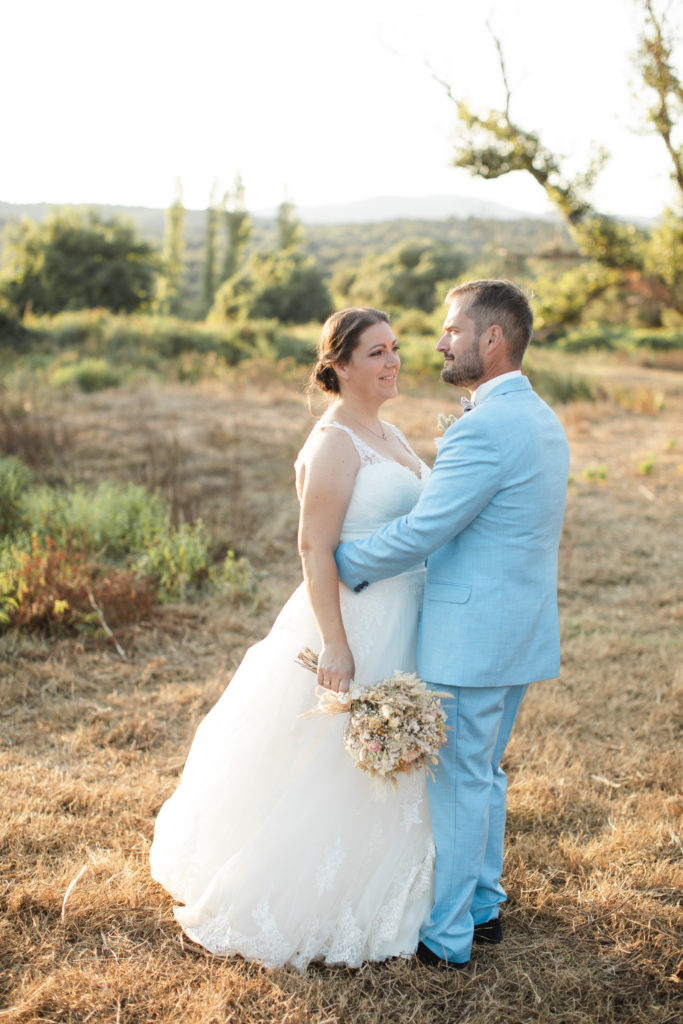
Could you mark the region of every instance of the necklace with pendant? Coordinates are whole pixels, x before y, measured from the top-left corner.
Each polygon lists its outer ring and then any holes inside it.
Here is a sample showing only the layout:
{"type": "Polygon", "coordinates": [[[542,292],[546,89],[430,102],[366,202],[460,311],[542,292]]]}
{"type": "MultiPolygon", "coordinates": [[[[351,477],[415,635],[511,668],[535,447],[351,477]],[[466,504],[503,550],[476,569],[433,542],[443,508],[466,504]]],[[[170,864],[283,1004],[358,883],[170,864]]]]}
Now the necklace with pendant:
{"type": "Polygon", "coordinates": [[[381,435],[356,419],[347,412],[345,411],[346,416],[363,428],[375,436],[385,441],[389,440],[388,439],[386,433],[380,421],[378,421],[381,429],[381,435]]]}

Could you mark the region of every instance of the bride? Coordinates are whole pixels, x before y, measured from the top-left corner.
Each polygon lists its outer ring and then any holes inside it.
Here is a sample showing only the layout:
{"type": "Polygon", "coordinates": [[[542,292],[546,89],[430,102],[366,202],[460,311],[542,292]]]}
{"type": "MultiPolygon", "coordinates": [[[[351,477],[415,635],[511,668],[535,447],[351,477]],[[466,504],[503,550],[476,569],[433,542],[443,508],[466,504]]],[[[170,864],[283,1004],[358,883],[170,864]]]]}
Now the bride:
{"type": "Polygon", "coordinates": [[[268,636],[248,650],[225,693],[198,727],[178,788],[160,810],[150,855],[152,876],[181,904],[174,913],[186,935],[217,955],[240,955],[269,967],[289,964],[301,969],[312,961],[356,965],[414,953],[420,928],[431,908],[434,853],[423,772],[401,775],[396,791],[357,769],[343,746],[344,715],[307,714],[316,707],[316,680],[294,661],[304,646],[320,652],[317,685],[337,691],[371,685],[399,670],[414,672],[424,570],[422,566],[353,594],[339,583],[333,555],[338,542],[365,536],[384,523],[408,512],[415,504],[429,472],[396,428],[378,419],[379,407],[397,394],[398,346],[385,313],[370,308],[350,308],[331,315],[322,330],[313,381],[335,399],[306,440],[295,465],[300,511],[299,543],[304,580],[282,609],[268,636]]]}

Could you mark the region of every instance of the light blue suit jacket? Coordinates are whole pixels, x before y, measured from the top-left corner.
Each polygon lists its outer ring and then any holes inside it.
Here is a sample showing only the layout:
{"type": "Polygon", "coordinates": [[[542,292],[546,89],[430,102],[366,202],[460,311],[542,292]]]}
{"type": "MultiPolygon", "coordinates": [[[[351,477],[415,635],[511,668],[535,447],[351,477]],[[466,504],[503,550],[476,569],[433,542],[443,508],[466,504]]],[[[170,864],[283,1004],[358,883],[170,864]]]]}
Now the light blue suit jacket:
{"type": "Polygon", "coordinates": [[[415,508],[404,518],[393,521],[362,540],[345,543],[337,548],[336,558],[341,580],[356,591],[379,579],[394,576],[427,559],[427,574],[418,650],[418,673],[423,680],[445,686],[510,686],[555,677],[559,673],[560,653],[557,602],[557,558],[566,496],[569,462],[568,444],[562,427],[552,410],[534,393],[526,377],[515,377],[492,389],[479,405],[456,421],[443,436],[433,471],[415,508]]]}

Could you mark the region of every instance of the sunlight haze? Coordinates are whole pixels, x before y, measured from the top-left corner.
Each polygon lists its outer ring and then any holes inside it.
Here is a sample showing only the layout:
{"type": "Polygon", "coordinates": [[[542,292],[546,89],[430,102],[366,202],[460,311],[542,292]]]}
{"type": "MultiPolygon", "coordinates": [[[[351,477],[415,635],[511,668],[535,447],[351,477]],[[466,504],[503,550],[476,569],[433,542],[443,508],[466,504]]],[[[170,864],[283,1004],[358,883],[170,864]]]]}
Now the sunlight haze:
{"type": "MultiPolygon", "coordinates": [[[[11,156],[0,169],[0,199],[8,202],[99,203],[163,207],[172,200],[176,177],[182,180],[185,206],[205,208],[214,181],[221,195],[241,171],[249,209],[274,208],[286,195],[299,207],[393,195],[465,195],[491,200],[533,213],[549,212],[543,190],[521,173],[488,183],[450,166],[456,125],[455,108],[429,69],[477,109],[503,106],[505,95],[494,42],[486,21],[502,43],[512,95],[511,116],[558,152],[572,156],[576,171],[586,166],[592,143],[606,145],[613,155],[594,192],[595,203],[603,212],[655,217],[670,198],[668,158],[660,138],[635,133],[645,120],[633,63],[639,20],[635,0],[578,0],[564,7],[544,0],[513,0],[466,4],[460,0],[348,0],[344,4],[307,0],[252,2],[125,0],[106,6],[80,0],[55,3],[27,0],[4,10],[6,46],[0,71],[6,145],[11,156]]],[[[680,28],[681,3],[670,4],[670,21],[680,28]]]]}

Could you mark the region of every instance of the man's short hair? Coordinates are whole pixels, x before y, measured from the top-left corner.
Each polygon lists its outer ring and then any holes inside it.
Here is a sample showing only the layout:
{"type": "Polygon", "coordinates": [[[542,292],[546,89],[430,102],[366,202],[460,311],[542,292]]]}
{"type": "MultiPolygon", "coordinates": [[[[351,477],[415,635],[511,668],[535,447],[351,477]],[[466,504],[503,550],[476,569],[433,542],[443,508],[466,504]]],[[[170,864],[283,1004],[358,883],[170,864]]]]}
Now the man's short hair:
{"type": "Polygon", "coordinates": [[[500,326],[507,343],[511,360],[520,366],[533,331],[533,314],[528,300],[524,292],[517,286],[506,280],[482,279],[463,283],[452,288],[448,293],[445,300],[448,305],[456,299],[472,296],[465,312],[474,321],[477,338],[493,324],[500,326]]]}

